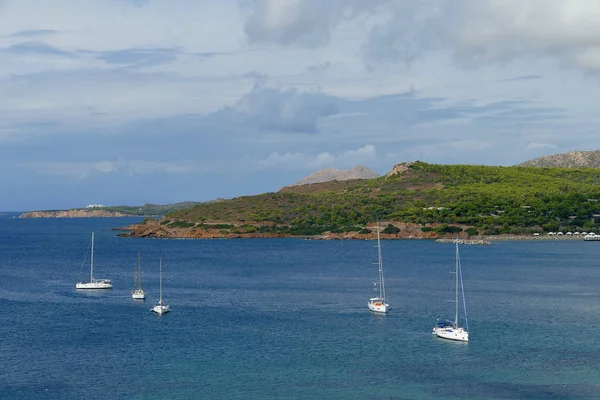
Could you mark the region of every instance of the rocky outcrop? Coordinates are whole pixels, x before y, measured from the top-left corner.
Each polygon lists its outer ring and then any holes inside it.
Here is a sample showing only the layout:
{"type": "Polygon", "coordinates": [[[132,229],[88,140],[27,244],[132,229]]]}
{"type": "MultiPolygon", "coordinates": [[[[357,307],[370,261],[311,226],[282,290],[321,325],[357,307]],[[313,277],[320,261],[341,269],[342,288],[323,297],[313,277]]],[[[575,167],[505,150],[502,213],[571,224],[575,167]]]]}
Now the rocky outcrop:
{"type": "Polygon", "coordinates": [[[395,165],[389,173],[385,175],[385,179],[386,178],[396,175],[401,174],[409,170],[413,164],[417,163],[419,161],[413,161],[411,162],[403,162],[395,165]]]}
{"type": "Polygon", "coordinates": [[[249,233],[234,233],[220,228],[216,229],[203,227],[202,229],[197,228],[195,225],[187,228],[171,227],[164,225],[165,220],[151,219],[146,219],[144,222],[121,228],[115,228],[115,230],[125,231],[117,236],[124,237],[151,238],[168,238],[179,239],[183,238],[192,239],[202,239],[225,238],[231,239],[236,238],[277,238],[288,237],[291,236],[277,233],[261,233],[257,232],[249,233]]]}
{"type": "Polygon", "coordinates": [[[565,153],[546,156],[527,161],[517,165],[519,166],[542,167],[582,168],[586,167],[593,168],[600,168],[600,150],[595,151],[573,151],[565,153]]]}
{"type": "MultiPolygon", "coordinates": [[[[161,238],[214,239],[221,238],[225,239],[244,238],[278,238],[291,237],[298,238],[299,236],[286,233],[269,233],[259,232],[239,233],[238,229],[245,224],[241,222],[232,225],[234,229],[210,228],[210,223],[199,224],[191,223],[189,227],[184,228],[167,226],[170,220],[164,219],[147,219],[141,223],[113,230],[125,231],[117,236],[124,237],[151,238],[161,238]]],[[[381,239],[436,239],[442,237],[438,233],[431,231],[422,232],[422,224],[394,222],[380,222],[381,239]],[[390,224],[401,230],[396,233],[383,233],[384,228],[390,224]]],[[[376,224],[370,224],[365,227],[368,232],[326,232],[321,235],[309,236],[305,237],[316,240],[375,240],[377,236],[376,224]]],[[[467,238],[466,233],[462,232],[457,236],[467,238]]],[[[432,224],[436,227],[441,224],[432,224]]]]}
{"type": "Polygon", "coordinates": [[[340,170],[331,168],[320,170],[296,182],[291,186],[297,186],[309,184],[327,182],[336,180],[339,181],[361,179],[370,179],[377,178],[379,175],[365,166],[360,165],[350,170],[340,170]]]}
{"type": "Polygon", "coordinates": [[[97,209],[74,209],[72,210],[41,211],[26,212],[20,215],[19,218],[78,218],[101,217],[127,217],[132,215],[119,212],[97,209]]]}

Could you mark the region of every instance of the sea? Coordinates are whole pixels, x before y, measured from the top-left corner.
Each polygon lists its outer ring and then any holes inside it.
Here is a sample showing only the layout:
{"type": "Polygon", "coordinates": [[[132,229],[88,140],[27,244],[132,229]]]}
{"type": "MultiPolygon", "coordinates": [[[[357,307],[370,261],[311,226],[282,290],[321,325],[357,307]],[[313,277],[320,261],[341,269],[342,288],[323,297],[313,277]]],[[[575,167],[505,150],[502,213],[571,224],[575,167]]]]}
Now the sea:
{"type": "Polygon", "coordinates": [[[211,239],[197,240],[120,238],[112,228],[139,222],[140,218],[80,219],[18,219],[16,213],[0,215],[0,399],[490,399],[600,399],[600,242],[568,241],[506,241],[460,247],[470,338],[470,343],[445,341],[430,334],[437,318],[454,318],[454,244],[427,240],[383,240],[381,244],[390,313],[379,316],[367,310],[367,299],[377,294],[377,250],[374,240],[332,241],[294,239],[211,239]],[[95,277],[113,279],[114,290],[76,291],[75,282],[89,278],[89,245],[95,231],[95,277]],[[130,299],[139,252],[147,301],[141,302],[130,299]],[[159,256],[163,266],[163,298],[172,311],[160,317],[149,311],[159,296],[159,256]]]}

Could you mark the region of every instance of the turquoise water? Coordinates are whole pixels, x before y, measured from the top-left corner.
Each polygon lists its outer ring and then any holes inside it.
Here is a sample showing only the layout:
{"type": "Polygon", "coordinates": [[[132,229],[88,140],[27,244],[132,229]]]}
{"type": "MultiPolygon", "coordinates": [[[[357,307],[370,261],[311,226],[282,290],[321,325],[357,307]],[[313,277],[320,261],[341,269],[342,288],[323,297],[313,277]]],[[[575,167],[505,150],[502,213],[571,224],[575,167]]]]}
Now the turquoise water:
{"type": "Polygon", "coordinates": [[[437,317],[453,317],[454,245],[425,241],[382,241],[388,299],[393,309],[387,316],[374,315],[367,310],[366,300],[373,295],[377,271],[374,241],[313,241],[294,239],[246,240],[161,240],[117,238],[110,228],[128,224],[138,219],[22,220],[0,216],[0,376],[0,399],[266,399],[600,399],[600,261],[600,243],[575,241],[501,242],[488,246],[461,246],[461,253],[471,334],[469,344],[441,341],[430,334],[437,317]],[[74,287],[80,273],[89,274],[89,261],[84,259],[92,231],[96,232],[96,276],[114,279],[113,291],[77,292],[74,287]],[[130,299],[138,250],[141,254],[143,279],[150,298],[143,304],[130,299]],[[148,311],[158,298],[158,257],[162,251],[164,298],[173,311],[161,317],[148,311]]]}

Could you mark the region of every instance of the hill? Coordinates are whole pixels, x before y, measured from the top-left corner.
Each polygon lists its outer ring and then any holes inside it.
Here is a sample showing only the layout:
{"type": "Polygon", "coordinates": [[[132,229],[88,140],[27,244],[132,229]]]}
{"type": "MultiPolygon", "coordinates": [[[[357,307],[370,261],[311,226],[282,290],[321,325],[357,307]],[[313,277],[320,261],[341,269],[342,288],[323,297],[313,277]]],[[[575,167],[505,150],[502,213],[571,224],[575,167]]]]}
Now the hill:
{"type": "Polygon", "coordinates": [[[192,207],[202,203],[196,202],[181,202],[167,205],[147,204],[140,206],[111,206],[88,208],[77,208],[65,210],[52,210],[32,211],[21,214],[18,218],[79,218],[102,217],[117,217],[140,216],[151,216],[164,215],[178,210],[192,207]]]}
{"type": "Polygon", "coordinates": [[[600,227],[600,170],[588,168],[576,169],[559,168],[507,167],[464,165],[439,165],[418,162],[397,164],[394,168],[395,172],[375,179],[328,182],[308,185],[287,187],[278,192],[236,198],[219,202],[203,204],[168,214],[159,221],[148,220],[143,226],[134,227],[132,234],[142,236],[187,237],[222,236],[227,237],[264,236],[316,235],[324,233],[343,234],[350,232],[368,237],[376,221],[384,221],[388,235],[402,235],[402,230],[410,230],[412,237],[433,237],[448,234],[474,235],[478,234],[529,233],[563,229],[568,230],[593,230],[600,227]]]}
{"type": "Polygon", "coordinates": [[[580,168],[600,168],[600,150],[595,151],[573,151],[565,153],[541,157],[519,164],[521,166],[544,167],[580,168]]]}
{"type": "Polygon", "coordinates": [[[291,186],[295,186],[318,183],[333,181],[340,181],[362,179],[370,179],[378,177],[379,175],[365,166],[360,165],[350,170],[341,170],[329,168],[320,170],[308,176],[301,179],[291,186]]]}
{"type": "Polygon", "coordinates": [[[175,211],[192,207],[204,203],[187,201],[188,202],[182,202],[163,205],[153,204],[147,203],[141,206],[115,206],[106,207],[104,208],[110,211],[121,212],[126,214],[143,216],[154,215],[164,215],[175,211]]]}

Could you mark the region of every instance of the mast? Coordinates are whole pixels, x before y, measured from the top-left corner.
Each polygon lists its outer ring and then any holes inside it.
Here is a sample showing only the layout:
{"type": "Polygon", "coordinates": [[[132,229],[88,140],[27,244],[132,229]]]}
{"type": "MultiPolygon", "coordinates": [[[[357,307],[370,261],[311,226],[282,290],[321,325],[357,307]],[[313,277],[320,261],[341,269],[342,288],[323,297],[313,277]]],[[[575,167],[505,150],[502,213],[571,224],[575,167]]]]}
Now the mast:
{"type": "Polygon", "coordinates": [[[455,274],[456,286],[455,303],[456,307],[455,314],[455,325],[458,326],[458,318],[459,300],[458,296],[459,284],[459,255],[458,242],[458,238],[455,243],[456,243],[456,270],[455,274]]]}
{"type": "Polygon", "coordinates": [[[94,255],[94,231],[92,234],[91,253],[91,261],[90,278],[90,282],[93,282],[93,273],[94,255]]]}
{"type": "Polygon", "coordinates": [[[465,327],[467,331],[469,330],[467,313],[465,295],[463,280],[462,273],[462,267],[460,264],[460,260],[459,262],[459,268],[460,282],[462,297],[463,306],[465,323],[465,327]]]}
{"type": "Polygon", "coordinates": [[[380,296],[378,296],[382,299],[385,299],[385,287],[384,285],[383,266],[380,241],[380,232],[378,222],[376,226],[377,226],[378,254],[379,275],[380,283],[380,296]]]}
{"type": "Polygon", "coordinates": [[[159,305],[162,305],[162,256],[160,256],[159,261],[159,305]]]}
{"type": "Polygon", "coordinates": [[[140,252],[138,252],[138,265],[137,278],[137,282],[138,290],[141,289],[141,276],[140,259],[140,252]]]}

